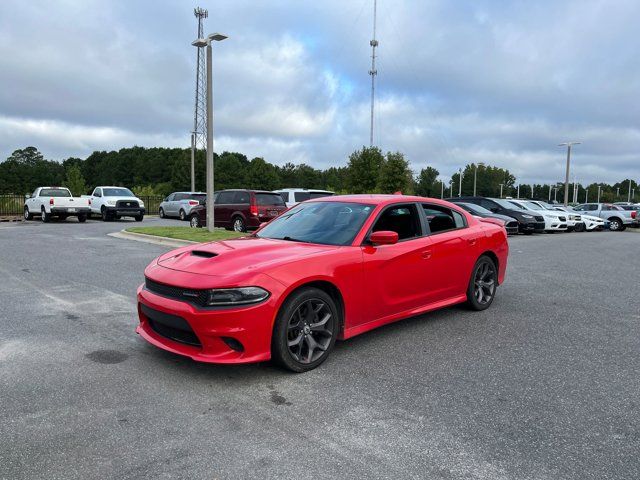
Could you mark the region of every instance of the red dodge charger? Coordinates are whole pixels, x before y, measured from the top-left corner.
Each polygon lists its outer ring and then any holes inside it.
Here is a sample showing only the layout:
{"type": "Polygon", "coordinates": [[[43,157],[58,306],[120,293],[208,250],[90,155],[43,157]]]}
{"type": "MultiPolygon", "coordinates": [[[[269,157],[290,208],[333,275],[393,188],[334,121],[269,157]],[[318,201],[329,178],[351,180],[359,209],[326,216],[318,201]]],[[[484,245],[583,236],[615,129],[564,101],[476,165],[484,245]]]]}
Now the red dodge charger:
{"type": "Polygon", "coordinates": [[[328,357],[337,339],[346,339],[388,323],[465,301],[474,310],[484,310],[490,306],[505,275],[508,251],[505,227],[477,219],[454,204],[430,198],[395,195],[349,195],[304,202],[287,211],[250,236],[238,239],[194,245],[169,252],[154,260],[145,270],[145,283],[138,288],[139,334],[155,346],[202,362],[221,363],[259,362],[272,359],[288,369],[298,372],[314,369],[328,357]]]}

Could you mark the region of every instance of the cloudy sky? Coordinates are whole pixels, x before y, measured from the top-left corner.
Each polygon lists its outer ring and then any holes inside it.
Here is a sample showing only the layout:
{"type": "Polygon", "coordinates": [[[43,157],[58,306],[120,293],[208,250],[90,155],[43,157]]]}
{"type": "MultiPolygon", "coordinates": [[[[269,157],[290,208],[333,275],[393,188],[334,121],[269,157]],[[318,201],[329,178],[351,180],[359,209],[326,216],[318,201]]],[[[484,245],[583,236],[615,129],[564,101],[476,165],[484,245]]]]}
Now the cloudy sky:
{"type": "MultiPolygon", "coordinates": [[[[216,151],[235,150],[279,164],[304,162],[319,168],[344,164],[349,153],[369,142],[370,46],[373,0],[216,0],[191,1],[111,0],[1,0],[0,5],[0,160],[23,146],[36,145],[48,158],[59,159],[130,146],[188,146],[192,126],[195,65],[193,6],[209,9],[204,31],[227,33],[230,39],[214,46],[216,151]]],[[[515,1],[493,0],[378,0],[378,68],[374,142],[384,150],[400,150],[408,156],[414,170],[433,164],[445,179],[467,162],[482,161],[511,169],[522,183],[562,180],[565,153],[557,144],[571,139],[584,142],[574,150],[573,163],[578,181],[615,181],[630,177],[640,180],[640,6],[638,0],[515,1]]]]}

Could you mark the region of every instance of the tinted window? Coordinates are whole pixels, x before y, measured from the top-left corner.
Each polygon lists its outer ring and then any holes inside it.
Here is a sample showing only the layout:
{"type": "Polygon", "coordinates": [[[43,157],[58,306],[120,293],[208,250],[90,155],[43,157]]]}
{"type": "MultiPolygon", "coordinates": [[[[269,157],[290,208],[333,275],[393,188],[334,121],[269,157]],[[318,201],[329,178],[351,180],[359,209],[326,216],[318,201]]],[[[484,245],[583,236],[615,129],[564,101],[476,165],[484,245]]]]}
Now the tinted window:
{"type": "Polygon", "coordinates": [[[40,196],[53,197],[70,197],[72,196],[68,190],[64,189],[42,189],[40,192],[40,196]]]}
{"type": "Polygon", "coordinates": [[[224,192],[220,192],[218,196],[214,200],[216,204],[228,204],[233,203],[235,192],[226,191],[224,192]]]}
{"type": "Polygon", "coordinates": [[[423,209],[427,219],[431,233],[435,233],[447,231],[465,227],[466,223],[463,216],[459,213],[445,207],[434,205],[423,204],[423,209]]]}
{"type": "MultiPolygon", "coordinates": [[[[250,202],[250,193],[247,191],[235,191],[234,194],[233,199],[231,203],[238,204],[249,204],[250,202]]],[[[272,194],[279,198],[281,198],[276,194],[272,194]]]]}
{"type": "Polygon", "coordinates": [[[104,193],[104,196],[118,196],[133,197],[134,195],[129,189],[123,188],[105,188],[103,189],[104,193]]]}
{"type": "Polygon", "coordinates": [[[493,211],[490,209],[494,209],[499,208],[499,206],[493,202],[489,200],[483,199],[481,199],[479,203],[481,204],[479,205],[489,210],[489,211],[493,211]]]}
{"type": "Polygon", "coordinates": [[[301,204],[293,208],[271,222],[255,235],[259,237],[332,245],[347,245],[351,243],[373,210],[373,205],[342,202],[324,202],[320,201],[301,204]]]}
{"type": "Polygon", "coordinates": [[[279,194],[283,200],[284,202],[288,202],[289,194],[289,192],[280,192],[279,194]]]}
{"type": "Polygon", "coordinates": [[[420,224],[418,214],[415,205],[400,205],[387,208],[378,219],[372,228],[372,232],[379,231],[393,231],[398,233],[398,240],[408,239],[420,236],[420,224]]]}
{"type": "Polygon", "coordinates": [[[305,201],[310,199],[311,197],[309,192],[294,192],[294,198],[296,202],[300,202],[305,201]]]}
{"type": "Polygon", "coordinates": [[[281,206],[285,206],[285,203],[281,197],[281,196],[275,193],[256,193],[255,196],[257,205],[262,206],[275,206],[273,205],[281,206]]]}
{"type": "Polygon", "coordinates": [[[206,199],[206,194],[190,194],[186,196],[188,197],[188,199],[196,200],[200,202],[200,203],[204,203],[206,199]]]}
{"type": "Polygon", "coordinates": [[[185,200],[183,199],[187,198],[187,195],[183,193],[175,193],[174,196],[173,200],[176,201],[185,200]]]}
{"type": "Polygon", "coordinates": [[[331,196],[335,195],[333,193],[321,192],[310,192],[310,198],[313,199],[321,198],[331,196]]]}

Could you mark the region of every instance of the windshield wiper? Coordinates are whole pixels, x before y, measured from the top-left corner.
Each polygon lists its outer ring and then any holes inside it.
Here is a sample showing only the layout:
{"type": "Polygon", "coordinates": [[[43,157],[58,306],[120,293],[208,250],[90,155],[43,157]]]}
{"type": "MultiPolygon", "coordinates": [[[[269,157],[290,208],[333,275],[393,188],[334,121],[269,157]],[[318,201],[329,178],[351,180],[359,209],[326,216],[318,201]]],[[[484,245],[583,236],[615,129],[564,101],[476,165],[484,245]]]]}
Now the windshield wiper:
{"type": "Polygon", "coordinates": [[[298,239],[289,236],[285,236],[281,238],[283,240],[297,242],[305,242],[304,240],[298,239]]]}

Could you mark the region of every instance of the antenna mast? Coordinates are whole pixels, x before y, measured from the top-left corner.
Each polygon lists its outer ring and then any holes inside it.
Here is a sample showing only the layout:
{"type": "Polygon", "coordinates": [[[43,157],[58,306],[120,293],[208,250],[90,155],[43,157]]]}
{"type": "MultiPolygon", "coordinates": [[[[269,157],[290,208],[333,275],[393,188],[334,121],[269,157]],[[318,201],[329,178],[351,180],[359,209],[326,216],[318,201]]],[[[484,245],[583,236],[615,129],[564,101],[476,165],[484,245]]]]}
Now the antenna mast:
{"type": "MultiPolygon", "coordinates": [[[[206,148],[206,63],[204,47],[198,47],[197,52],[195,98],[193,133],[195,149],[202,148],[206,148]]],[[[199,7],[194,9],[194,15],[197,19],[198,25],[198,39],[203,38],[203,19],[208,18],[208,11],[199,7]]]]}
{"type": "Polygon", "coordinates": [[[374,119],[374,108],[375,86],[375,79],[377,72],[375,65],[376,53],[376,47],[378,46],[378,42],[376,39],[376,24],[377,4],[377,0],[374,0],[373,23],[373,37],[369,44],[372,48],[372,60],[371,69],[368,71],[371,76],[371,107],[370,130],[370,146],[373,146],[374,141],[373,137],[374,119]]]}

